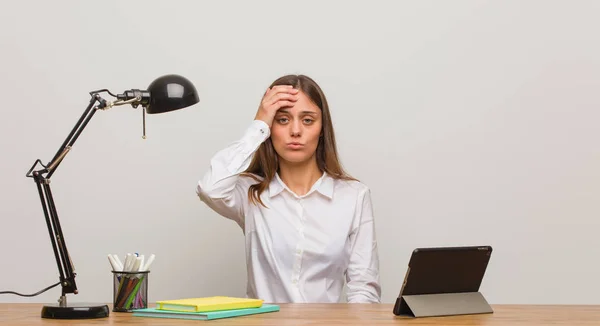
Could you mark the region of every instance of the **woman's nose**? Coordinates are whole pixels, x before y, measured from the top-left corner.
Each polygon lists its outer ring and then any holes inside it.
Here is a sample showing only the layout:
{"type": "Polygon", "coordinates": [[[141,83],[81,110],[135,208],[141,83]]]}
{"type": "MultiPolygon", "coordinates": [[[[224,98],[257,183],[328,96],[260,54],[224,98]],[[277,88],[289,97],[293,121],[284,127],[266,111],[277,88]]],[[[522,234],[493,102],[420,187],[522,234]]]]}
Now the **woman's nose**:
{"type": "Polygon", "coordinates": [[[295,121],[290,124],[290,134],[293,136],[300,136],[301,134],[301,128],[300,123],[299,121],[295,121]]]}

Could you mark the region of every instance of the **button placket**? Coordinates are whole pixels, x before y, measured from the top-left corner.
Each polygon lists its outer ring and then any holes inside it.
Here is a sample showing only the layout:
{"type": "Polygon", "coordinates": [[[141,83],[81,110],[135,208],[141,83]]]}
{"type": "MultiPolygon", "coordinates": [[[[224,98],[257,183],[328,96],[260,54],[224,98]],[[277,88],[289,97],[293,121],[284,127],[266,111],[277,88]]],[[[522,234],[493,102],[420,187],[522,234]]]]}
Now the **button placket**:
{"type": "Polygon", "coordinates": [[[304,217],[304,210],[302,204],[302,199],[297,197],[297,210],[299,221],[300,226],[298,230],[300,237],[300,239],[296,246],[295,252],[294,256],[295,256],[293,269],[292,276],[292,284],[296,287],[298,287],[299,277],[300,279],[301,264],[303,251],[304,233],[303,234],[305,220],[304,217]]]}
{"type": "Polygon", "coordinates": [[[303,217],[304,210],[302,205],[302,201],[301,199],[297,199],[296,204],[297,202],[297,212],[298,216],[301,221],[304,221],[304,215],[303,217]]]}

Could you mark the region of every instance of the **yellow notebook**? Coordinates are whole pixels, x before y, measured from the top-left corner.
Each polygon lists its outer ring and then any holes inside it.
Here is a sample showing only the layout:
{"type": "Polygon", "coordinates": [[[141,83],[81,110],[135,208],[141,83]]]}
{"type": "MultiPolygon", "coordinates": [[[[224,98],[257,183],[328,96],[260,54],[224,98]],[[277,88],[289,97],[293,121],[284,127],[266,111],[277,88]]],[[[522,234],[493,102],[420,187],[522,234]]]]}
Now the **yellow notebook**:
{"type": "Polygon", "coordinates": [[[261,299],[241,298],[222,296],[212,296],[214,297],[192,298],[157,301],[157,309],[164,310],[192,312],[204,312],[226,310],[250,308],[257,308],[262,306],[263,300],[261,299]]]}

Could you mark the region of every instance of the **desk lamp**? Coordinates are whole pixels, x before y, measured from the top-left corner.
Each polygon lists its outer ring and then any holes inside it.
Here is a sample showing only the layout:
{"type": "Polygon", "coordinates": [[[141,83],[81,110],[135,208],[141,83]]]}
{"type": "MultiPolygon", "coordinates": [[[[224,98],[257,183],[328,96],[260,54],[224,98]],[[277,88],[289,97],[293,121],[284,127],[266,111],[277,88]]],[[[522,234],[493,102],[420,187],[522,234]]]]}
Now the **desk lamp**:
{"type": "Polygon", "coordinates": [[[143,110],[143,138],[145,138],[145,115],[168,112],[196,104],[200,100],[193,84],[184,77],[177,75],[166,75],[158,78],[151,83],[147,90],[132,89],[116,95],[105,89],[90,92],[91,98],[85,111],[51,161],[46,166],[38,158],[26,175],[34,180],[37,186],[60,277],[60,282],[46,289],[48,289],[60,284],[62,288],[62,293],[57,304],[44,306],[41,314],[43,318],[74,319],[100,318],[109,316],[109,309],[107,305],[93,305],[67,304],[66,294],[77,294],[78,290],[75,280],[76,275],[61,228],[55,204],[50,187],[50,179],[85,127],[96,111],[101,110],[106,110],[112,107],[129,104],[134,108],[141,106],[143,110]],[[112,102],[107,101],[99,95],[104,92],[117,99],[112,102]]]}

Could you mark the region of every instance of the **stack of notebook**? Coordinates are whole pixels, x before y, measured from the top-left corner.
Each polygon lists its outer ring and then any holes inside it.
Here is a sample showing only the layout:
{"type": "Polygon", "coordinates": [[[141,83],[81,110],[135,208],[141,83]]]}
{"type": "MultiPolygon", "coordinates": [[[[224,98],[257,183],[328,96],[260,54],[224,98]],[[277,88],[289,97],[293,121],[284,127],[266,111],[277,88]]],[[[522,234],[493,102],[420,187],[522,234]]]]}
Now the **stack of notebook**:
{"type": "Polygon", "coordinates": [[[239,298],[223,296],[213,296],[215,297],[194,298],[158,301],[155,308],[149,308],[133,310],[133,316],[144,317],[169,318],[208,320],[235,317],[240,316],[279,311],[279,305],[264,304],[262,299],[239,298]]]}

